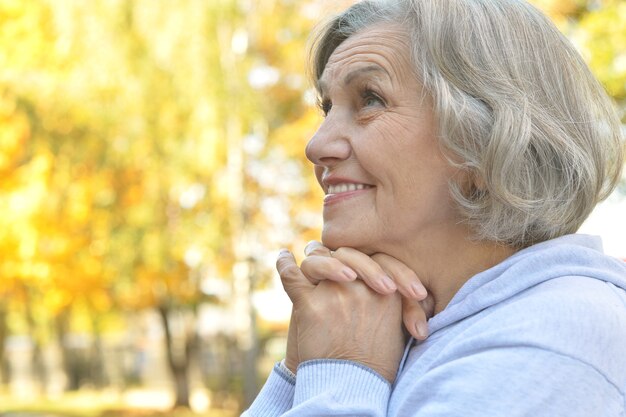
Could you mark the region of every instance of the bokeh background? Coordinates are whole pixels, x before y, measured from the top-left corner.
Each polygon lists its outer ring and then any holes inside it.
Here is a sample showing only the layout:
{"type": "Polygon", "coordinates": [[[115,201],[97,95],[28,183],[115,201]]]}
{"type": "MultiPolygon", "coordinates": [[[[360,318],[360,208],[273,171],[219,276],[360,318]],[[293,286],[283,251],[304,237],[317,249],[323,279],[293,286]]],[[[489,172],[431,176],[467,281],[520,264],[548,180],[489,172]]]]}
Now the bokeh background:
{"type": "MultiPolygon", "coordinates": [[[[0,414],[7,416],[30,410],[65,416],[237,415],[255,396],[272,366],[283,354],[291,304],[281,291],[273,266],[278,249],[286,246],[299,255],[308,240],[319,238],[322,197],[302,150],[321,119],[305,73],[306,38],[318,19],[344,7],[349,1],[257,0],[0,0],[0,414]]],[[[580,50],[621,110],[622,121],[626,121],[626,2],[619,0],[536,0],[580,50]]],[[[625,189],[623,185],[584,225],[582,231],[604,235],[608,253],[626,259],[625,189]]]]}

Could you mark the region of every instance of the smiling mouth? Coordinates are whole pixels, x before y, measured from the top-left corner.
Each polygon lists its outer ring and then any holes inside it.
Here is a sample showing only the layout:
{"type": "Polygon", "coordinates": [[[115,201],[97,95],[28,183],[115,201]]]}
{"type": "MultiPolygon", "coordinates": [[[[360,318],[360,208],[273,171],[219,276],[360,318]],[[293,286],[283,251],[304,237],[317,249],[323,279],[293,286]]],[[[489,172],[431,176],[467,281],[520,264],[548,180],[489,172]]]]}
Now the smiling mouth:
{"type": "Polygon", "coordinates": [[[326,195],[334,194],[338,194],[373,188],[373,186],[365,184],[345,183],[341,183],[343,184],[329,185],[326,191],[326,195]]]}

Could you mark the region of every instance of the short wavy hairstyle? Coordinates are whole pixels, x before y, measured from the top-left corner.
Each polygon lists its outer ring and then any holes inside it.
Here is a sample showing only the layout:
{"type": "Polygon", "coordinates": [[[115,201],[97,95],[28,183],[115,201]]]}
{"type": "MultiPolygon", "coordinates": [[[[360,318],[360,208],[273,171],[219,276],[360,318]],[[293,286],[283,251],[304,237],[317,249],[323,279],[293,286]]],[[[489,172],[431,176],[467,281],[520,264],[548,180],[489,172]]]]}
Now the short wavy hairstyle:
{"type": "Polygon", "coordinates": [[[519,248],[577,231],[597,203],[609,195],[620,179],[624,152],[620,121],[610,99],[573,46],[541,12],[523,0],[365,0],[357,3],[320,26],[312,40],[309,54],[311,77],[316,86],[333,51],[344,41],[356,33],[376,24],[401,25],[411,39],[413,63],[416,75],[433,101],[441,147],[451,163],[465,171],[472,184],[450,183],[451,193],[463,217],[471,226],[476,239],[484,239],[519,248]]]}

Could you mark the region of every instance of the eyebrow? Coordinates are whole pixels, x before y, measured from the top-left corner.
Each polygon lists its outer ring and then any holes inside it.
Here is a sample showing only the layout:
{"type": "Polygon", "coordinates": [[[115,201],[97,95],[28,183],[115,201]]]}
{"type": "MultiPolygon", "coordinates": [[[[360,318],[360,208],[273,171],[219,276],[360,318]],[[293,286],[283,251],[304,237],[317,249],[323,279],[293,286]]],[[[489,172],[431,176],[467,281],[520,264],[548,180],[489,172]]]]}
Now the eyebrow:
{"type": "MultiPolygon", "coordinates": [[[[382,67],[377,65],[370,65],[364,67],[358,68],[350,72],[344,77],[343,84],[345,86],[351,83],[357,78],[365,74],[375,72],[385,74],[390,78],[388,71],[382,67]]],[[[326,91],[327,85],[324,81],[320,79],[317,83],[318,90],[322,92],[326,91]]]]}

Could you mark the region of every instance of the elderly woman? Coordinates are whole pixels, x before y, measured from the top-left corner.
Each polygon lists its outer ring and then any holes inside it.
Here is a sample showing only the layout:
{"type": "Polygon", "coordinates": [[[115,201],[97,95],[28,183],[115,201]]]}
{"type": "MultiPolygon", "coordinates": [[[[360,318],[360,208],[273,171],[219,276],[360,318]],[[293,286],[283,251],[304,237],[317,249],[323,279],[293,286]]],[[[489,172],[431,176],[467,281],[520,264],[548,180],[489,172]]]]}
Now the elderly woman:
{"type": "Polygon", "coordinates": [[[294,308],[285,360],[277,365],[246,416],[626,416],[626,265],[603,254],[598,238],[574,234],[596,204],[610,193],[621,174],[622,150],[619,121],[606,95],[572,46],[542,14],[522,0],[367,0],[354,5],[323,27],[312,52],[312,73],[326,119],[305,149],[325,193],[322,243],[311,243],[301,267],[286,250],[278,257],[277,268],[294,308]]]}

